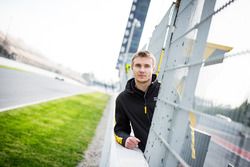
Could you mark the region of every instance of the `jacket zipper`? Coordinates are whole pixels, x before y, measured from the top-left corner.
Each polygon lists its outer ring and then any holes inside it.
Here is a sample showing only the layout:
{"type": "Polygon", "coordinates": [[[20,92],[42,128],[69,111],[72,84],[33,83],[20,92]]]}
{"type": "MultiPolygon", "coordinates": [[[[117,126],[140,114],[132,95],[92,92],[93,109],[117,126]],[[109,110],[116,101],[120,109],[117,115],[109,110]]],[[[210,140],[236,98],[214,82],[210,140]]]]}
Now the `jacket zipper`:
{"type": "Polygon", "coordinates": [[[148,113],[147,102],[146,97],[148,90],[148,88],[145,92],[144,97],[144,114],[146,115],[149,122],[150,124],[150,118],[148,113]]]}

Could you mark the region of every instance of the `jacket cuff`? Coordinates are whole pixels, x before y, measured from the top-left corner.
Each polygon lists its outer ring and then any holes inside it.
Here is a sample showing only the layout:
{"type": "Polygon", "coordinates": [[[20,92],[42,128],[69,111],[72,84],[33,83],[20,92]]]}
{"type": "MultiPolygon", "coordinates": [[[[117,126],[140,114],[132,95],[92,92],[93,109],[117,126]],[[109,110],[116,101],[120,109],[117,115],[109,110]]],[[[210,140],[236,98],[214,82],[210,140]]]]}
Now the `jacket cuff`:
{"type": "Polygon", "coordinates": [[[129,136],[127,136],[123,138],[122,141],[122,146],[126,147],[125,146],[125,143],[127,139],[129,136]]]}

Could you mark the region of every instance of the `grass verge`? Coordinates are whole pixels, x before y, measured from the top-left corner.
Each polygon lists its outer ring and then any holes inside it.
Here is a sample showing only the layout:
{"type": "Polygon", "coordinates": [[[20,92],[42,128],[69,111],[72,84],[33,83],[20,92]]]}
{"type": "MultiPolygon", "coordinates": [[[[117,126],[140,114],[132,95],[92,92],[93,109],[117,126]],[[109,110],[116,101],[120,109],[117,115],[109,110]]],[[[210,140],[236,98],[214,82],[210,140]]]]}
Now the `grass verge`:
{"type": "Polygon", "coordinates": [[[25,72],[28,72],[26,71],[18,68],[6,66],[4,65],[0,65],[0,68],[3,68],[13,70],[25,72]]]}
{"type": "Polygon", "coordinates": [[[100,93],[93,93],[89,94],[86,94],[74,96],[31,106],[0,113],[0,166],[6,167],[11,166],[25,167],[46,166],[71,167],[76,166],[78,162],[82,160],[82,156],[93,136],[95,132],[95,129],[101,117],[108,100],[110,96],[100,93]]]}

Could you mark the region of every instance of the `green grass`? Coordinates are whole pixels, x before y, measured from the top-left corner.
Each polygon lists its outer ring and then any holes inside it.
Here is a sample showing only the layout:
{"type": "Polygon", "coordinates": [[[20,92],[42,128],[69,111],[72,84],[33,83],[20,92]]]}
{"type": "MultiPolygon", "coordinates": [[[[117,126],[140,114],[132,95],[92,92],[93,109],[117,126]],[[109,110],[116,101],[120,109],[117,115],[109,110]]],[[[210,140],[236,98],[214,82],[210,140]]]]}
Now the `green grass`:
{"type": "Polygon", "coordinates": [[[0,68],[3,68],[13,70],[25,72],[28,72],[24,70],[18,68],[12,67],[1,65],[0,64],[0,68]]]}
{"type": "Polygon", "coordinates": [[[26,167],[46,167],[44,166],[72,167],[76,166],[82,159],[83,154],[91,140],[95,132],[95,129],[102,115],[102,113],[107,103],[109,96],[105,94],[97,93],[92,93],[90,94],[86,94],[69,97],[23,108],[8,111],[0,113],[0,166],[3,167],[13,166],[26,167]]]}

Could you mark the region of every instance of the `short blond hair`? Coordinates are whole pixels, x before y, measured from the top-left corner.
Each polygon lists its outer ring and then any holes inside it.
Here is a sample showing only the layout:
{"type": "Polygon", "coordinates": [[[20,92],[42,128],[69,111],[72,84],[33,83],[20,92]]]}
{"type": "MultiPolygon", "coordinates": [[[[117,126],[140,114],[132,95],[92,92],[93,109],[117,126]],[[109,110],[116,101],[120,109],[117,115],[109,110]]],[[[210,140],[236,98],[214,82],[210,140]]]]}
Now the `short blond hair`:
{"type": "Polygon", "coordinates": [[[133,68],[134,59],[138,57],[147,57],[152,59],[153,63],[153,67],[157,66],[156,65],[156,59],[154,55],[150,52],[146,50],[144,51],[140,51],[134,54],[134,56],[132,58],[132,64],[131,62],[133,68]]]}

